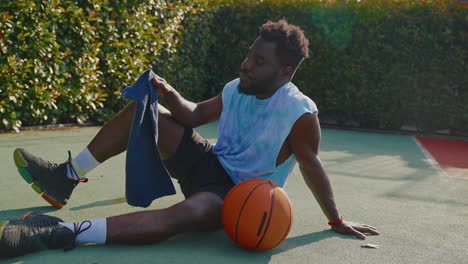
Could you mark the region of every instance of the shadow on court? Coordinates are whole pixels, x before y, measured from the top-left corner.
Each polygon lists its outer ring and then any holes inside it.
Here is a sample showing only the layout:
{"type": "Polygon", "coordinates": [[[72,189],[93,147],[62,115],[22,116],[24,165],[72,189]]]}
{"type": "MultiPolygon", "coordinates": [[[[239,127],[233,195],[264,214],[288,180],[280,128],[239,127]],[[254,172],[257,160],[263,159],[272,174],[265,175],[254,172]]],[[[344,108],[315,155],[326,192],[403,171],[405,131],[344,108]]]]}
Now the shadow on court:
{"type": "Polygon", "coordinates": [[[81,246],[79,249],[67,252],[60,250],[41,252],[11,259],[0,259],[6,263],[59,263],[68,259],[67,263],[157,263],[160,261],[166,263],[178,263],[182,264],[191,263],[254,263],[263,264],[270,263],[275,256],[281,254],[298,249],[302,247],[335,237],[348,240],[356,240],[352,238],[337,234],[330,230],[324,230],[287,238],[282,244],[274,249],[267,251],[248,251],[240,248],[228,239],[223,231],[207,233],[191,233],[183,234],[157,245],[130,246],[109,245],[111,246],[81,246]]]}
{"type": "Polygon", "coordinates": [[[1,210],[0,213],[0,221],[10,218],[18,218],[20,217],[27,212],[32,211],[34,211],[44,213],[52,213],[58,210],[60,210],[56,208],[51,206],[40,206],[36,207],[18,208],[17,209],[1,210]]]}
{"type": "Polygon", "coordinates": [[[119,198],[111,199],[93,202],[84,205],[72,207],[68,210],[75,211],[92,208],[97,207],[107,206],[112,205],[126,203],[127,201],[125,197],[121,197],[119,198]]]}
{"type": "Polygon", "coordinates": [[[438,203],[456,206],[468,206],[467,195],[453,195],[453,191],[460,188],[466,189],[468,180],[462,179],[447,179],[431,166],[430,162],[418,146],[412,136],[380,134],[327,129],[323,138],[321,152],[329,174],[338,174],[344,177],[350,177],[359,180],[369,180],[374,181],[378,184],[386,184],[392,182],[398,184],[397,188],[381,194],[382,196],[393,199],[412,200],[427,203],[438,203]]]}

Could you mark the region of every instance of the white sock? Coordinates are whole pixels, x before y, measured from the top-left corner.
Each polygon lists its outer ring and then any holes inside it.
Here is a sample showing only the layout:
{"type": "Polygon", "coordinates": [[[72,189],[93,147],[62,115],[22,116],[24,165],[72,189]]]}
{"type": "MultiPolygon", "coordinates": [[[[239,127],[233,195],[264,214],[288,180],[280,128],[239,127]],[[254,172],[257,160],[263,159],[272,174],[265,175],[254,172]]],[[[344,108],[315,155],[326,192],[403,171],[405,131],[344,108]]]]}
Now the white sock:
{"type": "Polygon", "coordinates": [[[97,244],[105,244],[106,240],[107,230],[107,223],[106,218],[101,218],[87,221],[72,223],[59,223],[63,226],[71,230],[75,233],[79,233],[75,240],[76,244],[90,244],[88,243],[97,244]]]}
{"type": "Polygon", "coordinates": [[[67,176],[69,179],[76,180],[83,178],[84,178],[84,175],[99,165],[99,163],[93,156],[90,152],[86,146],[76,157],[75,157],[67,167],[67,176]]]}

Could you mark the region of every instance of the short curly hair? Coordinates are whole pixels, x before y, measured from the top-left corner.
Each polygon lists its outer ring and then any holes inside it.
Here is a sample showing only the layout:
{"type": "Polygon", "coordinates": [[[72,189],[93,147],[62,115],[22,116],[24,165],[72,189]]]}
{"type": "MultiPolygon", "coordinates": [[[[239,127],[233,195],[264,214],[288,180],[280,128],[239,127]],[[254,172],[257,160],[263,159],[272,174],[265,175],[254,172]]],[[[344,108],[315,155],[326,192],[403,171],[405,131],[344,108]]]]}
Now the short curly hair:
{"type": "Polygon", "coordinates": [[[309,42],[301,28],[295,25],[289,24],[285,19],[281,19],[276,22],[270,20],[260,27],[257,35],[263,39],[269,41],[276,43],[276,53],[279,57],[280,61],[283,65],[291,66],[295,71],[304,59],[309,57],[309,42]]]}

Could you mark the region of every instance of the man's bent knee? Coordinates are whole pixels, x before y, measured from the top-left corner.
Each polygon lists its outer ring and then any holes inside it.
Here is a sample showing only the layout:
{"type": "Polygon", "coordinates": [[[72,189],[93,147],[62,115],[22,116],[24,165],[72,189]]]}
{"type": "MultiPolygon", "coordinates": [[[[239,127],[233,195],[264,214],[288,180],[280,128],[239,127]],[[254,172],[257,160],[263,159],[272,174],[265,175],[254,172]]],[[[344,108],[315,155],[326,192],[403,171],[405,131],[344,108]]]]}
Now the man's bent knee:
{"type": "Polygon", "coordinates": [[[213,193],[207,192],[201,192],[195,194],[184,201],[174,206],[173,208],[179,211],[185,217],[189,218],[190,231],[214,231],[222,227],[221,218],[221,209],[223,201],[219,196],[213,193]]]}

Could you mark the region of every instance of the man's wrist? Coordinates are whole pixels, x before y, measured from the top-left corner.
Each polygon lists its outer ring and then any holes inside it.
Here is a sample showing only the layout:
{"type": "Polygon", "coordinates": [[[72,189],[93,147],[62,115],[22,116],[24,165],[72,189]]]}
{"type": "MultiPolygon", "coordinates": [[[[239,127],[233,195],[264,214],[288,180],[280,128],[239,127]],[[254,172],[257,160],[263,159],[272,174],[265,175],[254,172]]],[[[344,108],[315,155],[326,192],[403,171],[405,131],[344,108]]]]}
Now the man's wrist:
{"type": "Polygon", "coordinates": [[[160,89],[162,90],[158,91],[158,95],[160,96],[164,96],[171,92],[172,88],[171,90],[167,89],[168,90],[164,90],[160,89]]]}
{"type": "Polygon", "coordinates": [[[328,225],[333,226],[340,224],[342,221],[343,223],[344,217],[342,216],[337,219],[333,221],[328,222],[328,225]]]}

